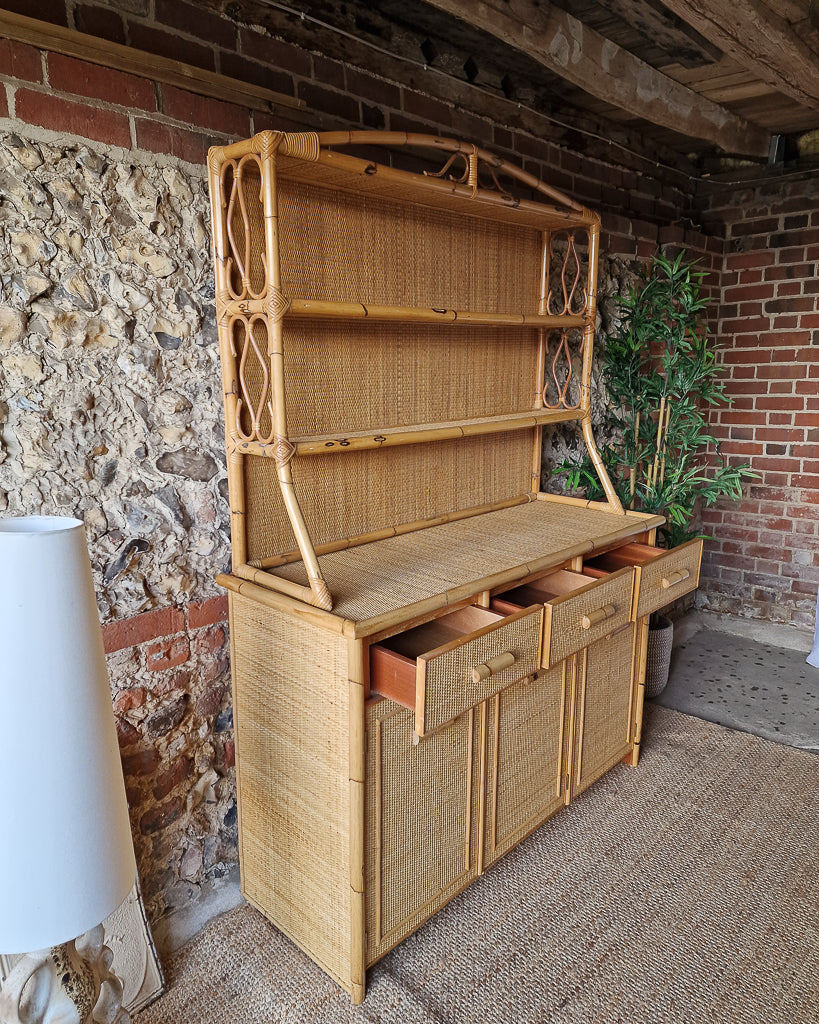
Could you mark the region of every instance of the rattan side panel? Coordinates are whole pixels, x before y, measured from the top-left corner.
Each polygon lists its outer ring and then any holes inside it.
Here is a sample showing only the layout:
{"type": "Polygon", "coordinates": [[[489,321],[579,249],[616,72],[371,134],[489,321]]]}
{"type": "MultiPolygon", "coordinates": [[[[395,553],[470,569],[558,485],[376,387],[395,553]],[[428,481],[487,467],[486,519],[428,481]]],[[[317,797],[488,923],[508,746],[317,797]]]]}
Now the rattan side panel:
{"type": "Polygon", "coordinates": [[[279,179],[279,221],[283,292],[290,297],[437,308],[524,312],[538,310],[542,237],[535,229],[500,224],[430,208],[279,179]]]}
{"type": "Polygon", "coordinates": [[[439,327],[362,322],[348,323],[333,321],[286,321],[284,344],[288,426],[290,436],[325,434],[338,439],[355,430],[371,430],[375,434],[388,427],[444,422],[524,411],[534,408],[534,383],[536,379],[537,330],[533,328],[439,327]]]}
{"type": "Polygon", "coordinates": [[[521,678],[537,671],[539,664],[540,643],[542,623],[542,609],[538,608],[527,615],[514,619],[455,648],[428,659],[419,657],[419,675],[422,679],[423,708],[417,708],[416,728],[420,735],[432,731],[469,708],[475,706],[521,678]],[[472,676],[473,669],[508,651],[515,656],[515,664],[476,683],[472,676]]]}
{"type": "MultiPolygon", "coordinates": [[[[321,544],[488,503],[524,493],[530,488],[532,437],[529,430],[493,435],[491,449],[483,436],[362,452],[347,452],[299,458],[292,463],[296,491],[314,544],[321,544]]],[[[248,558],[263,558],[295,549],[296,543],[276,480],[276,463],[271,459],[248,455],[245,460],[248,558]]]]}
{"type": "Polygon", "coordinates": [[[479,711],[470,711],[448,724],[433,736],[413,743],[413,715],[387,699],[371,704],[367,710],[367,836],[365,877],[368,966],[417,928],[476,877],[479,782],[479,711]]]}
{"type": "Polygon", "coordinates": [[[530,677],[501,691],[489,704],[486,786],[487,811],[485,820],[484,865],[491,864],[513,847],[524,837],[564,806],[566,733],[567,722],[566,663],[534,678],[530,677]]]}
{"type": "Polygon", "coordinates": [[[632,749],[634,726],[634,650],[635,624],[631,623],[625,628],[588,648],[580,656],[579,670],[584,670],[579,685],[576,711],[574,763],[571,772],[573,796],[579,794],[624,757],[632,749]]]}
{"type": "Polygon", "coordinates": [[[344,639],[231,594],[233,630],[231,638],[234,681],[242,887],[247,897],[344,987],[350,986],[350,917],[349,882],[347,649],[344,639]]]}

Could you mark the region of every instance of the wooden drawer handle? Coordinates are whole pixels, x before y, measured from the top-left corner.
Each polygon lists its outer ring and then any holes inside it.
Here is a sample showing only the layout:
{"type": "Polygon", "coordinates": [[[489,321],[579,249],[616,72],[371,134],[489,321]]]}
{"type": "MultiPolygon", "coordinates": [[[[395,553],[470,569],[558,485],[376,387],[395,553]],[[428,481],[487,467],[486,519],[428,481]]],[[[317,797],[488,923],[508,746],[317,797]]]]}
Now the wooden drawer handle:
{"type": "Polygon", "coordinates": [[[479,683],[489,678],[494,674],[504,669],[511,667],[515,664],[516,658],[514,654],[510,652],[505,652],[472,669],[472,678],[474,683],[479,683]]]}
{"type": "Polygon", "coordinates": [[[581,626],[585,631],[612,617],[616,612],[616,605],[608,604],[589,613],[581,618],[581,626]]]}
{"type": "Polygon", "coordinates": [[[690,578],[690,570],[686,569],[673,572],[666,577],[662,578],[661,584],[663,589],[668,589],[690,578]]]}

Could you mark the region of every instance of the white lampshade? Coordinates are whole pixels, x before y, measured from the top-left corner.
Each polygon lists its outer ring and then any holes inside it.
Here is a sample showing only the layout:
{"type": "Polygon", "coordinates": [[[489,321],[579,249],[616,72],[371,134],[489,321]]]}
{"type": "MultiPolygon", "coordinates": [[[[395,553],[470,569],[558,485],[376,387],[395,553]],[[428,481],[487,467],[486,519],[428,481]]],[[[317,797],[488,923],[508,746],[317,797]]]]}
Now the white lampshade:
{"type": "Polygon", "coordinates": [[[100,627],[83,524],[77,519],[52,517],[0,518],[0,823],[0,953],[20,953],[61,944],[99,924],[124,901],[135,880],[135,861],[100,627]]]}

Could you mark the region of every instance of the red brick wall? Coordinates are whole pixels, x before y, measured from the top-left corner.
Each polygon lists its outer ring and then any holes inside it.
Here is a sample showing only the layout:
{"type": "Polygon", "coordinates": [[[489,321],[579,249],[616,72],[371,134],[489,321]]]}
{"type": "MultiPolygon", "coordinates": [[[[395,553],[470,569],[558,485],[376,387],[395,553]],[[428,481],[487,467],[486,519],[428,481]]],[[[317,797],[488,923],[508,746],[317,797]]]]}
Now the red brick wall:
{"type": "Polygon", "coordinates": [[[819,262],[819,193],[815,175],[789,178],[776,176],[746,188],[714,188],[708,198],[708,223],[726,235],[719,332],[733,405],[713,417],[713,430],[729,458],[749,463],[759,475],[740,504],[724,502],[703,514],[704,529],[715,538],[707,544],[702,589],[709,606],[715,610],[812,627],[819,574],[819,262]]]}

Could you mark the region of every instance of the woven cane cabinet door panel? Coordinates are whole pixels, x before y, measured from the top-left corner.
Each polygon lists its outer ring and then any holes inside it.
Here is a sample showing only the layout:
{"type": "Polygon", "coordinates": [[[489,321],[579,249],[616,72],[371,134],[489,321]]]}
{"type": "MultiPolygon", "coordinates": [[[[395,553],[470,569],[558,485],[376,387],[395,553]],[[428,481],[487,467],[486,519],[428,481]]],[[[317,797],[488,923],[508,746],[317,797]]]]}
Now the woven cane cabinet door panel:
{"type": "Polygon", "coordinates": [[[477,876],[480,763],[479,715],[474,709],[447,723],[433,735],[418,742],[412,713],[386,698],[369,705],[367,713],[367,841],[366,852],[367,960],[368,966],[412,932],[477,876]]]}
{"type": "Polygon", "coordinates": [[[631,623],[611,636],[587,648],[576,657],[575,717],[574,728],[575,739],[570,779],[570,797],[575,797],[626,756],[632,749],[634,738],[634,720],[636,693],[633,669],[635,650],[635,624],[631,623]]]}
{"type": "Polygon", "coordinates": [[[486,801],[483,866],[489,866],[565,805],[566,723],[569,705],[568,662],[550,670],[539,673],[503,690],[487,703],[486,801]]]}

